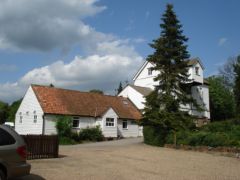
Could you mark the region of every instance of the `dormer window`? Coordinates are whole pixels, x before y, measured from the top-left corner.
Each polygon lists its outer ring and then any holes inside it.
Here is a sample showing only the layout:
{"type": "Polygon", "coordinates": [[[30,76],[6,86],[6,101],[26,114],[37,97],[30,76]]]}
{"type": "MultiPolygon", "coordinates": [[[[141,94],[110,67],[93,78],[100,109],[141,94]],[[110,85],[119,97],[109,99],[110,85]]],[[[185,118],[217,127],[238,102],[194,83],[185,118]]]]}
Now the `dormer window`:
{"type": "Polygon", "coordinates": [[[195,67],[195,73],[196,75],[200,75],[199,72],[199,67],[195,67]]]}
{"type": "Polygon", "coordinates": [[[150,68],[148,68],[148,75],[152,75],[152,69],[150,68]]]}

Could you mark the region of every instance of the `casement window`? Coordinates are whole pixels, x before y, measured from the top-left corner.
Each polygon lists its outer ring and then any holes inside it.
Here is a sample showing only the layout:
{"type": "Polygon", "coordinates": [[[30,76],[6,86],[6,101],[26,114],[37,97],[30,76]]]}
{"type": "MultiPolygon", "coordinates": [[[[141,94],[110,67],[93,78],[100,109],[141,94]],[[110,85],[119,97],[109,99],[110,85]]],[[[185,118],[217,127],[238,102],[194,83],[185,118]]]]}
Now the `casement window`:
{"type": "Polygon", "coordinates": [[[37,123],[37,115],[34,115],[34,123],[37,123]]]}
{"type": "Polygon", "coordinates": [[[73,119],[72,126],[74,128],[79,128],[79,118],[78,117],[74,117],[73,119]]]}
{"type": "Polygon", "coordinates": [[[124,129],[128,129],[128,121],[127,120],[123,120],[122,123],[122,128],[124,129]]]}
{"type": "Polygon", "coordinates": [[[148,68],[148,75],[152,75],[152,69],[150,68],[148,68]]]}
{"type": "Polygon", "coordinates": [[[114,118],[106,118],[106,127],[114,127],[114,118]]]}
{"type": "Polygon", "coordinates": [[[198,75],[199,75],[199,67],[195,67],[195,74],[198,75]]]}

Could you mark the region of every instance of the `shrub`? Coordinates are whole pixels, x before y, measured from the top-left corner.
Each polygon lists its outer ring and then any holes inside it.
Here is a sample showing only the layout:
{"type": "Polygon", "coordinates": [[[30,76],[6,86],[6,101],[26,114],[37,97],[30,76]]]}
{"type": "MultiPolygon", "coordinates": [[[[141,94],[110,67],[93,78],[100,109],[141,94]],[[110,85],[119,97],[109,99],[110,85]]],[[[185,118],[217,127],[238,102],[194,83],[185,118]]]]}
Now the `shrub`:
{"type": "Polygon", "coordinates": [[[78,143],[82,142],[81,141],[80,136],[79,138],[79,133],[75,132],[72,132],[71,135],[71,139],[78,143]]]}
{"type": "Polygon", "coordinates": [[[72,139],[68,137],[59,137],[59,144],[62,145],[73,145],[77,143],[72,139]]]}
{"type": "Polygon", "coordinates": [[[164,129],[159,128],[151,126],[145,126],[143,127],[144,143],[151,145],[160,146],[164,146],[165,142],[166,143],[168,132],[164,129]]]}
{"type": "Polygon", "coordinates": [[[88,127],[84,129],[82,129],[79,133],[79,140],[88,141],[100,141],[104,140],[104,137],[101,130],[99,126],[95,127],[88,127]]]}
{"type": "Polygon", "coordinates": [[[56,128],[59,136],[62,137],[69,137],[70,139],[72,132],[72,121],[71,117],[67,116],[58,116],[57,119],[56,128]]]}

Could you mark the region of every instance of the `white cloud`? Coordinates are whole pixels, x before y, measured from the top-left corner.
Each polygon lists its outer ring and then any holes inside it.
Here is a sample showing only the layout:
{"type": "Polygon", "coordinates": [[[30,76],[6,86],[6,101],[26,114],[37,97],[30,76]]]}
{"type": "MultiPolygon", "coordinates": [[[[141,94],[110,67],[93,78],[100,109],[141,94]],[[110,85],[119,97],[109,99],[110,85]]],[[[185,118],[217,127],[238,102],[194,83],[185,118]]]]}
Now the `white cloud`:
{"type": "Polygon", "coordinates": [[[115,86],[121,81],[127,80],[131,79],[133,75],[141,64],[143,59],[139,56],[132,57],[128,56],[124,56],[117,54],[109,54],[104,56],[96,55],[92,55],[87,57],[83,57],[77,56],[69,63],[65,63],[62,61],[58,61],[50,65],[39,68],[34,69],[25,74],[22,78],[20,78],[17,82],[11,83],[0,84],[0,99],[7,101],[11,101],[22,96],[27,87],[31,84],[35,84],[48,85],[51,83],[58,87],[71,88],[78,87],[82,90],[88,90],[92,88],[97,88],[109,92],[109,90],[114,90],[115,86]]]}
{"type": "Polygon", "coordinates": [[[55,48],[68,49],[75,44],[78,44],[83,47],[88,44],[87,40],[98,37],[97,39],[102,38],[102,34],[97,32],[92,28],[85,24],[82,20],[86,17],[93,16],[107,8],[103,6],[96,5],[96,0],[24,0],[8,0],[6,1],[0,1],[0,48],[3,49],[26,50],[49,51],[55,48]]]}
{"type": "Polygon", "coordinates": [[[220,38],[218,42],[218,46],[222,46],[229,40],[227,38],[223,37],[221,38],[220,38]]]}
{"type": "MultiPolygon", "coordinates": [[[[106,92],[112,92],[118,85],[120,81],[131,80],[133,75],[142,63],[143,59],[136,51],[132,44],[137,43],[141,43],[145,39],[120,39],[114,35],[101,33],[97,31],[92,27],[84,23],[82,19],[88,16],[93,16],[107,7],[95,5],[96,0],[34,0],[20,0],[16,1],[10,0],[0,2],[0,48],[14,49],[23,51],[30,50],[48,51],[55,48],[68,49],[75,44],[79,44],[86,55],[85,57],[77,56],[71,61],[67,63],[63,61],[59,60],[49,65],[35,68],[26,73],[15,82],[9,82],[0,84],[0,99],[9,102],[17,99],[23,96],[27,88],[31,84],[37,84],[48,85],[51,83],[58,87],[85,90],[96,88],[104,90],[106,92]]],[[[130,21],[130,25],[135,22],[130,21]]]]}

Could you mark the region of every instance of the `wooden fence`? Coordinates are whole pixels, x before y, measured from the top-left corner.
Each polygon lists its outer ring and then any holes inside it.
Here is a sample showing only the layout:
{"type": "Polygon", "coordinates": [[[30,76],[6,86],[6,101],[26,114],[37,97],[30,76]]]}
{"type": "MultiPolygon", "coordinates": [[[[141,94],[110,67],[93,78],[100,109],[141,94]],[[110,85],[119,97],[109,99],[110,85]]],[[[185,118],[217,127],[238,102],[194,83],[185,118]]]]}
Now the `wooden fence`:
{"type": "Polygon", "coordinates": [[[27,159],[33,159],[52,158],[56,158],[58,157],[59,147],[58,149],[59,144],[59,140],[57,135],[22,135],[27,145],[27,159]]]}

